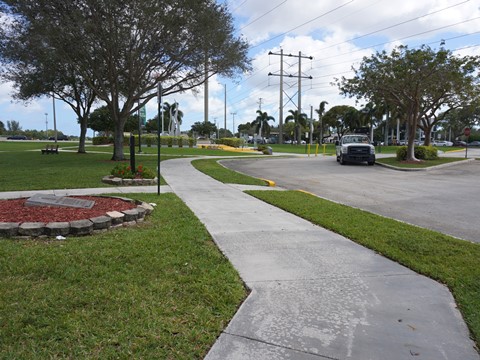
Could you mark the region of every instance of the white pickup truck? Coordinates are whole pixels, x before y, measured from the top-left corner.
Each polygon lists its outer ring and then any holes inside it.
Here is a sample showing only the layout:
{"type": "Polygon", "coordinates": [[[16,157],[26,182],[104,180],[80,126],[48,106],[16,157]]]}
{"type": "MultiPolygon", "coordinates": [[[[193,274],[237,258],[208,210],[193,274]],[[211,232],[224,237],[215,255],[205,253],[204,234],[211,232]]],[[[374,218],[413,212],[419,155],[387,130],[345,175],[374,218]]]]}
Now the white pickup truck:
{"type": "Polygon", "coordinates": [[[348,162],[366,162],[370,165],[375,165],[375,148],[370,142],[367,135],[353,134],[351,135],[344,135],[340,140],[336,142],[336,159],[342,166],[348,162]]]}

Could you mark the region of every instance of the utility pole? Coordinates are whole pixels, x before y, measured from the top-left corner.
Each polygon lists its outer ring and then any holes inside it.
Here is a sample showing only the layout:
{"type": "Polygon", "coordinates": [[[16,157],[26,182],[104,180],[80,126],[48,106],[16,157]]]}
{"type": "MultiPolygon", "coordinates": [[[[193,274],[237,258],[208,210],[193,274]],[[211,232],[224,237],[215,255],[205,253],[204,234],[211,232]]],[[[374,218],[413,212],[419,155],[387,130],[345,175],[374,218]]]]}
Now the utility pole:
{"type": "MultiPolygon", "coordinates": [[[[283,100],[283,96],[284,92],[283,87],[283,79],[284,75],[283,66],[283,61],[284,56],[290,57],[295,57],[299,59],[299,67],[297,76],[298,80],[298,100],[297,109],[300,116],[301,110],[301,79],[304,78],[309,79],[313,79],[312,76],[303,76],[301,70],[301,58],[313,60],[313,56],[303,56],[300,51],[298,55],[287,54],[289,55],[284,55],[282,48],[280,53],[275,53],[271,52],[267,55],[276,55],[280,56],[280,74],[268,73],[269,76],[280,76],[280,89],[279,114],[280,118],[279,123],[279,143],[282,144],[283,142],[283,106],[284,108],[283,100]]],[[[296,77],[294,75],[290,74],[285,74],[290,78],[296,77]]],[[[293,102],[291,97],[288,98],[293,102]]]]}
{"type": "Polygon", "coordinates": [[[263,102],[263,98],[259,98],[258,105],[259,103],[259,110],[261,111],[262,104],[263,102]]]}

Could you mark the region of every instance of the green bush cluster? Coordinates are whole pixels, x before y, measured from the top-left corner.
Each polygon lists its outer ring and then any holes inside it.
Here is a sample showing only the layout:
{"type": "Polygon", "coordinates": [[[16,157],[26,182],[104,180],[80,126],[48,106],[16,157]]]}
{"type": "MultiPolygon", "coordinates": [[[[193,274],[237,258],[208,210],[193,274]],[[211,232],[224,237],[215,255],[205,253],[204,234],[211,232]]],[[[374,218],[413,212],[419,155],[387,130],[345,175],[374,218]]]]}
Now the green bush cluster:
{"type": "MultiPolygon", "coordinates": [[[[420,160],[434,160],[438,158],[438,153],[437,149],[431,146],[417,146],[414,148],[414,152],[415,158],[416,158],[420,160]]],[[[406,160],[407,158],[407,146],[403,146],[398,148],[396,152],[396,156],[397,160],[402,161],[406,160]]]]}
{"type": "Polygon", "coordinates": [[[235,138],[221,138],[216,140],[215,143],[233,147],[237,148],[242,146],[245,144],[245,140],[242,138],[237,138],[233,137],[235,138]]]}
{"type": "Polygon", "coordinates": [[[113,144],[114,141],[112,137],[102,136],[97,136],[92,139],[92,144],[95,145],[102,145],[113,144]]]}
{"type": "Polygon", "coordinates": [[[268,146],[266,145],[258,145],[257,148],[257,150],[262,152],[265,155],[270,155],[270,150],[268,146]]]}
{"type": "MultiPolygon", "coordinates": [[[[179,147],[183,147],[185,144],[186,138],[181,136],[176,137],[174,136],[161,136],[160,140],[161,146],[165,146],[172,147],[175,145],[179,147]]],[[[193,138],[188,138],[188,141],[189,147],[193,147],[195,144],[195,139],[193,138]]]]}

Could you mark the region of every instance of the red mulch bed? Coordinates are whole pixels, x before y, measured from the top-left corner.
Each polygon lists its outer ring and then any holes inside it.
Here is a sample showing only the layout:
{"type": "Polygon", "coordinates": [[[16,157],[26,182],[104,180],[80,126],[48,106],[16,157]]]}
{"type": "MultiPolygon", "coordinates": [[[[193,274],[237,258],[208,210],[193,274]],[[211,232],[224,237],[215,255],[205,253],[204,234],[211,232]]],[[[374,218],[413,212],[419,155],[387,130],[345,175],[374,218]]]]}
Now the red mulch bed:
{"type": "Polygon", "coordinates": [[[18,199],[0,200],[0,222],[16,222],[20,223],[29,222],[68,222],[77,220],[81,220],[104,215],[110,211],[122,211],[136,208],[136,204],[116,198],[87,196],[68,196],[71,197],[94,201],[95,203],[91,209],[87,209],[64,207],[40,206],[38,207],[24,206],[27,198],[18,199]]]}

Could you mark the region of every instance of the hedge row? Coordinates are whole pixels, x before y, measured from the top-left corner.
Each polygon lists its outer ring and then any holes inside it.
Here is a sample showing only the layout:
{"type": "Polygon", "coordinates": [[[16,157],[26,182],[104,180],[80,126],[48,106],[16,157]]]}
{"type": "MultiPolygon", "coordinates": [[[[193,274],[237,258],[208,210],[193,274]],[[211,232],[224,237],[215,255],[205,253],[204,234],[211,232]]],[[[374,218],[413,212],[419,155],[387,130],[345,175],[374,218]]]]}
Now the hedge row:
{"type": "MultiPolygon", "coordinates": [[[[168,136],[160,136],[160,142],[161,146],[166,146],[170,147],[175,146],[181,147],[186,146],[193,147],[196,143],[195,138],[191,138],[168,136]]],[[[152,146],[157,144],[157,135],[151,134],[146,134],[141,136],[141,142],[148,147],[152,146]]],[[[93,138],[92,143],[94,145],[105,145],[114,143],[113,137],[99,136],[93,138]]],[[[123,143],[125,146],[129,145],[130,136],[125,136],[123,143]]],[[[135,145],[138,145],[139,141],[138,139],[138,135],[134,135],[135,145]]]]}
{"type": "Polygon", "coordinates": [[[215,139],[215,143],[233,147],[237,148],[242,146],[245,144],[245,140],[242,138],[221,138],[216,140],[215,139]]]}

